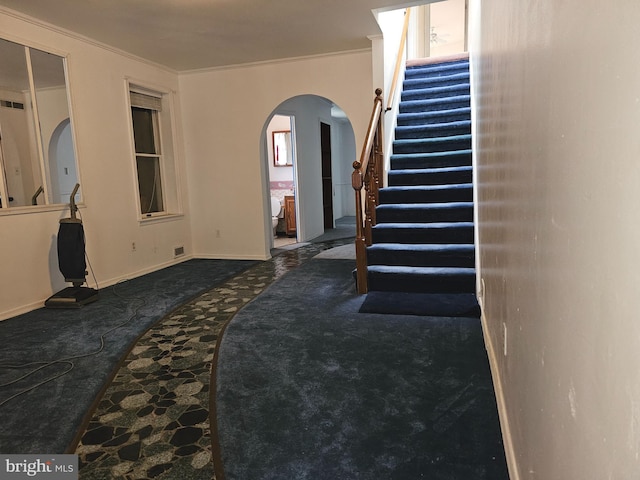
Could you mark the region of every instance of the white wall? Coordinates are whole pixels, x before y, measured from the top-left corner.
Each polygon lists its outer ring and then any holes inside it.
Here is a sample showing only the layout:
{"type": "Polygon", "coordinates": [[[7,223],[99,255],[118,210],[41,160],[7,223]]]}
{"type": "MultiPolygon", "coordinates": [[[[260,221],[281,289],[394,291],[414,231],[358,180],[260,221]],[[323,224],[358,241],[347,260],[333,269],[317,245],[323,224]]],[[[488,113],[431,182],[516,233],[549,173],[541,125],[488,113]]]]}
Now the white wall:
{"type": "MultiPolygon", "coordinates": [[[[178,74],[119,54],[10,14],[1,11],[2,37],[55,53],[68,56],[68,68],[77,144],[78,159],[85,204],[80,210],[84,223],[87,240],[87,252],[100,285],[104,286],[123,278],[132,277],[174,262],[173,251],[175,246],[184,245],[187,255],[192,253],[189,215],[171,220],[140,225],[135,206],[136,189],[134,163],[131,153],[125,78],[129,77],[141,83],[178,91],[178,74]],[[131,243],[136,241],[136,251],[132,252],[131,243]]],[[[59,219],[68,215],[68,207],[59,207],[6,211],[0,212],[0,250],[2,269],[0,277],[0,319],[40,306],[48,296],[67,285],[58,270],[55,243],[59,219]]],[[[176,110],[178,168],[184,172],[184,156],[181,150],[182,140],[179,129],[181,122],[178,103],[176,110]]],[[[182,203],[188,214],[187,190],[183,174],[181,180],[182,203]]]]}
{"type": "MultiPolygon", "coordinates": [[[[180,77],[183,110],[186,154],[189,159],[188,178],[193,219],[194,251],[200,256],[223,258],[269,258],[269,239],[265,236],[270,230],[268,197],[262,139],[265,124],[276,107],[286,100],[301,95],[315,95],[331,100],[342,108],[352,122],[357,144],[362,144],[370,113],[372,97],[372,63],[370,51],[365,51],[273,63],[184,74],[180,77]]],[[[322,222],[318,223],[316,210],[321,207],[305,201],[303,196],[300,207],[305,213],[301,227],[306,239],[322,233],[322,222]]],[[[298,172],[299,189],[313,196],[320,190],[320,178],[310,179],[298,172]]],[[[296,138],[300,141],[300,117],[296,114],[296,138]]],[[[298,145],[298,168],[306,162],[298,145]]]]}
{"type": "MultiPolygon", "coordinates": [[[[390,107],[393,109],[384,114],[384,130],[383,147],[385,151],[385,173],[389,168],[389,160],[392,153],[395,134],[396,120],[405,72],[406,48],[403,53],[403,57],[394,92],[391,92],[402,36],[405,19],[406,8],[379,13],[377,19],[383,34],[382,44],[384,63],[383,62],[384,81],[382,85],[376,85],[382,89],[383,109],[390,107]],[[391,94],[392,98],[388,98],[391,94]]],[[[383,183],[386,183],[386,175],[383,183]]],[[[412,15],[416,15],[415,10],[412,15]]]]}
{"type": "Polygon", "coordinates": [[[479,12],[472,51],[479,148],[476,155],[479,233],[479,272],[485,284],[483,318],[502,405],[502,417],[510,446],[512,478],[549,480],[586,479],[636,479],[640,470],[640,329],[638,306],[640,295],[640,225],[638,214],[640,187],[639,86],[640,2],[622,2],[534,0],[472,0],[472,13],[479,12]],[[505,327],[507,350],[503,352],[505,327]]]}

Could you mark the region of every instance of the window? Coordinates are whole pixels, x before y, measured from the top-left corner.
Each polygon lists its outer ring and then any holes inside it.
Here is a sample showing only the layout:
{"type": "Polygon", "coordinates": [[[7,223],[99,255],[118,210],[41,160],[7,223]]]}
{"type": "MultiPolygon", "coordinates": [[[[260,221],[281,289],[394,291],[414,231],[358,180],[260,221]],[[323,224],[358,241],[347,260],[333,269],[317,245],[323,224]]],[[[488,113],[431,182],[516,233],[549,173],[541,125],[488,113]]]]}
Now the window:
{"type": "Polygon", "coordinates": [[[67,88],[64,58],[47,52],[2,39],[0,39],[0,61],[3,66],[0,77],[0,210],[7,211],[15,207],[29,207],[37,205],[65,204],[70,202],[70,195],[78,181],[75,148],[73,139],[67,88]]]}
{"type": "Polygon", "coordinates": [[[178,212],[178,200],[173,152],[173,148],[169,99],[167,95],[131,85],[129,95],[130,99],[133,139],[135,154],[135,169],[137,177],[138,210],[142,218],[146,218],[178,212]]]}

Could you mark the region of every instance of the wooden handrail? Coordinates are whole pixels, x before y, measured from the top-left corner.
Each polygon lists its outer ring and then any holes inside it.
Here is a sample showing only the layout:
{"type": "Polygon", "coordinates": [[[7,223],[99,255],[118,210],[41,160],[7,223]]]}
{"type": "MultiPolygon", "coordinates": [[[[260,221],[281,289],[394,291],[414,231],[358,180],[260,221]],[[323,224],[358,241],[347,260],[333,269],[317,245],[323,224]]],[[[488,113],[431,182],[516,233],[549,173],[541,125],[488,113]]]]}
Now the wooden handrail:
{"type": "Polygon", "coordinates": [[[382,96],[382,91],[379,87],[375,92],[376,96],[374,100],[374,105],[371,117],[369,123],[362,152],[360,158],[360,162],[354,162],[354,168],[356,168],[355,164],[358,163],[363,172],[367,170],[369,162],[374,145],[375,139],[375,135],[377,132],[377,125],[380,119],[383,103],[382,96]]]}
{"type": "MultiPolygon", "coordinates": [[[[376,96],[360,159],[353,162],[352,185],[355,192],[356,210],[356,237],[355,241],[356,255],[356,281],[358,293],[363,294],[368,292],[367,261],[367,248],[372,242],[372,229],[376,224],[376,207],[379,201],[379,190],[382,185],[384,162],[383,133],[383,113],[384,105],[382,95],[382,89],[378,88],[375,92],[376,96]],[[363,187],[366,192],[366,197],[362,194],[363,187]]],[[[387,101],[393,103],[404,52],[409,24],[410,9],[406,10],[404,25],[392,83],[387,101]]],[[[386,110],[390,110],[392,105],[388,105],[386,110]]]]}
{"type": "Polygon", "coordinates": [[[383,155],[382,140],[382,126],[383,122],[382,113],[383,107],[382,90],[377,88],[374,104],[360,160],[353,163],[352,186],[355,192],[356,208],[356,285],[359,293],[366,293],[368,289],[366,247],[371,245],[372,228],[375,224],[375,208],[378,203],[378,192],[382,175],[382,159],[383,155]],[[363,187],[367,193],[365,198],[362,193],[363,187]]]}
{"type": "Polygon", "coordinates": [[[388,95],[386,98],[388,103],[386,109],[387,112],[392,109],[392,104],[394,100],[401,67],[402,63],[403,55],[406,45],[408,31],[411,11],[411,8],[407,8],[405,15],[403,29],[400,44],[398,50],[392,83],[391,84],[388,95]]]}

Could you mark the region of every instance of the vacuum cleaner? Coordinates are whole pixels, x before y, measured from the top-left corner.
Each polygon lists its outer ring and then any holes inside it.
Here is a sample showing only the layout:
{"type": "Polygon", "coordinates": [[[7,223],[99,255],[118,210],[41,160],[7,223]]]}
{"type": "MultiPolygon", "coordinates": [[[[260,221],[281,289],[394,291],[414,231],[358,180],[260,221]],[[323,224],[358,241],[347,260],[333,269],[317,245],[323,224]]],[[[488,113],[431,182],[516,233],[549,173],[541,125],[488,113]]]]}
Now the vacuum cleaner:
{"type": "Polygon", "coordinates": [[[64,218],[60,220],[57,242],[58,262],[59,268],[66,281],[72,283],[72,287],[68,287],[48,298],[45,302],[45,307],[54,308],[79,308],[98,299],[98,290],[83,285],[86,280],[85,239],[82,221],[76,217],[77,207],[75,201],[75,196],[80,186],[76,184],[70,198],[70,218],[64,218]]]}

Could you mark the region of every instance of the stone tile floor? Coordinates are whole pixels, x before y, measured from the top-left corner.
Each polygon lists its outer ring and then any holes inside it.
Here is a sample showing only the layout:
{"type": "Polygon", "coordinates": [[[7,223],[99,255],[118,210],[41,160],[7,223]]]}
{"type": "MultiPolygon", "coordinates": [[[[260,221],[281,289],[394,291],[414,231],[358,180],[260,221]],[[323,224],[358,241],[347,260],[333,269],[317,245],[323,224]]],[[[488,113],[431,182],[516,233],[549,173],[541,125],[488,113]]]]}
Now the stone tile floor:
{"type": "Polygon", "coordinates": [[[102,397],[76,449],[80,463],[80,479],[136,479],[215,479],[212,455],[209,409],[211,371],[218,334],[238,310],[253,299],[275,280],[324,250],[350,243],[353,239],[339,239],[333,241],[303,245],[299,248],[285,251],[247,270],[170,313],[144,334],[129,353],[102,397]]]}

